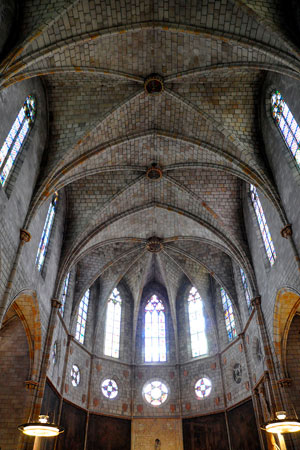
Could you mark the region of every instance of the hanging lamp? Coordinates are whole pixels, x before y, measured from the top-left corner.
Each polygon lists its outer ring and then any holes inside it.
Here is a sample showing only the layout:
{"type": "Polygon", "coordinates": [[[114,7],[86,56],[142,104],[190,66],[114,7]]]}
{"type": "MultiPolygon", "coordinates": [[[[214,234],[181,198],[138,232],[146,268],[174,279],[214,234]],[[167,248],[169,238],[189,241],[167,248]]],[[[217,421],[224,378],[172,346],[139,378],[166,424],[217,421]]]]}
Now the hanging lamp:
{"type": "Polygon", "coordinates": [[[18,429],[26,435],[30,436],[39,437],[54,437],[64,432],[64,428],[60,426],[53,423],[50,423],[48,415],[40,415],[38,421],[39,422],[31,422],[20,425],[18,429]]]}

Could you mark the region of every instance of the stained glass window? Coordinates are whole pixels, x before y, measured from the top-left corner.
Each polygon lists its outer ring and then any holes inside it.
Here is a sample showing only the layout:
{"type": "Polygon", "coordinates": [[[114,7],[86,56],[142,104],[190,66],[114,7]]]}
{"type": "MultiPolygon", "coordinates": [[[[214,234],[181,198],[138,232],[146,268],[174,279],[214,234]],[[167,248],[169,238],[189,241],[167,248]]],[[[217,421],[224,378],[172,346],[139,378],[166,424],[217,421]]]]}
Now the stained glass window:
{"type": "Polygon", "coordinates": [[[145,308],[145,362],[162,362],[166,361],[166,347],[165,324],[165,318],[164,307],[162,301],[158,299],[156,295],[153,295],[148,302],[145,308]]]}
{"type": "Polygon", "coordinates": [[[299,126],[289,108],[287,104],[284,100],[280,92],[278,90],[272,94],[271,98],[272,112],[273,117],[280,131],[287,146],[291,152],[295,159],[298,165],[300,166],[300,130],[299,126]]]}
{"type": "Polygon", "coordinates": [[[64,311],[66,299],[67,294],[68,290],[68,286],[69,282],[70,273],[68,273],[64,280],[64,282],[61,297],[61,305],[59,309],[60,312],[62,316],[64,315],[64,311]]]}
{"type": "Polygon", "coordinates": [[[24,142],[34,122],[36,113],[36,105],[34,97],[28,96],[18,114],[13,125],[0,150],[0,183],[4,186],[7,181],[12,169],[13,168],[24,142]]]}
{"type": "Polygon", "coordinates": [[[112,357],[119,358],[120,333],[121,323],[121,310],[122,300],[120,296],[119,291],[115,288],[112,293],[108,301],[107,305],[106,322],[105,341],[105,345],[104,354],[112,357]]]}
{"type": "Polygon", "coordinates": [[[188,311],[189,315],[190,331],[192,352],[192,356],[195,357],[202,355],[207,354],[207,341],[205,331],[205,319],[203,313],[203,306],[201,297],[196,288],[192,287],[189,294],[188,301],[188,311]]]}
{"type": "Polygon", "coordinates": [[[274,263],[276,258],[276,253],[272,239],[266,220],[264,213],[257,191],[255,187],[251,183],[250,188],[251,198],[252,202],[256,215],[260,230],[265,248],[271,267],[274,263]]]}
{"type": "Polygon", "coordinates": [[[76,330],[75,338],[83,345],[84,341],[86,326],[88,307],[89,302],[90,290],[88,289],[85,293],[81,300],[78,311],[76,330]]]}
{"type": "Polygon", "coordinates": [[[57,361],[57,343],[56,341],[53,345],[52,350],[52,361],[53,365],[55,365],[57,361]]]}
{"type": "Polygon", "coordinates": [[[54,219],[57,206],[58,197],[58,193],[55,193],[50,203],[47,215],[42,234],[36,258],[36,264],[39,271],[41,271],[43,267],[47,251],[54,219]]]}
{"type": "Polygon", "coordinates": [[[240,272],[245,296],[249,312],[251,312],[252,308],[251,301],[251,296],[246,276],[242,268],[240,268],[240,272]]]}
{"type": "Polygon", "coordinates": [[[79,385],[80,381],[80,371],[78,366],[74,364],[72,367],[71,372],[71,376],[72,384],[75,388],[76,387],[79,385]]]}
{"type": "Polygon", "coordinates": [[[223,308],[225,316],[225,322],[226,328],[228,335],[229,341],[231,341],[238,336],[237,335],[235,324],[235,320],[234,317],[232,304],[230,299],[225,291],[221,286],[221,295],[223,308]]]}
{"type": "Polygon", "coordinates": [[[104,396],[110,399],[115,399],[118,394],[118,388],[117,384],[114,380],[110,379],[107,379],[103,381],[101,386],[102,392],[104,396]]]}
{"type": "Polygon", "coordinates": [[[196,396],[200,399],[203,399],[209,396],[211,392],[212,388],[212,384],[210,380],[210,379],[204,377],[198,380],[195,385],[195,392],[196,396]]]}
{"type": "Polygon", "coordinates": [[[146,401],[153,406],[160,406],[167,400],[168,394],[168,389],[166,385],[160,381],[159,380],[155,380],[146,384],[143,389],[143,394],[146,401]]]}

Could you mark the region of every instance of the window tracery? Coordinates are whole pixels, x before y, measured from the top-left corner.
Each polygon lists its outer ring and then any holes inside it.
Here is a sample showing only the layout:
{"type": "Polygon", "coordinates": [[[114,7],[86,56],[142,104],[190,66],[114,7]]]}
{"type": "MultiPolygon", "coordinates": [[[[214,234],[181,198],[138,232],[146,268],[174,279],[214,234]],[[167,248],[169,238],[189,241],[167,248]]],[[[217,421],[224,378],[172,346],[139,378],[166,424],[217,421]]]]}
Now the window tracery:
{"type": "Polygon", "coordinates": [[[68,290],[68,286],[69,282],[70,273],[68,273],[64,280],[64,282],[61,297],[61,305],[59,309],[60,312],[62,316],[64,315],[64,311],[67,294],[68,290]]]}
{"type": "Polygon", "coordinates": [[[119,293],[118,289],[115,288],[112,293],[108,301],[107,305],[106,320],[105,341],[105,345],[104,354],[115,358],[119,358],[120,336],[121,322],[121,318],[122,300],[119,293]]]}
{"type": "Polygon", "coordinates": [[[59,194],[55,193],[50,203],[47,215],[42,234],[36,258],[36,265],[39,271],[41,272],[44,264],[49,243],[52,228],[54,221],[56,210],[57,209],[58,195],[59,194]]]}
{"type": "Polygon", "coordinates": [[[78,311],[78,315],[77,319],[76,330],[75,338],[82,344],[84,343],[85,334],[88,308],[90,292],[89,288],[85,293],[81,300],[78,311]]]}
{"type": "Polygon", "coordinates": [[[162,362],[166,361],[166,347],[165,324],[165,309],[161,300],[158,299],[156,295],[153,295],[147,303],[145,309],[145,362],[162,362]]]}
{"type": "Polygon", "coordinates": [[[234,316],[232,304],[230,299],[222,286],[221,288],[221,292],[222,304],[224,312],[225,318],[225,324],[228,336],[229,341],[233,341],[232,340],[237,337],[237,333],[236,329],[234,316]]]}
{"type": "Polygon", "coordinates": [[[260,230],[267,256],[272,267],[276,259],[276,253],[275,249],[269,229],[267,224],[263,209],[259,198],[258,193],[254,185],[251,184],[250,187],[251,198],[257,219],[260,230]]]}
{"type": "Polygon", "coordinates": [[[196,382],[195,387],[195,392],[196,396],[200,399],[203,399],[209,396],[211,392],[212,388],[212,385],[211,380],[205,377],[203,377],[196,382]]]}
{"type": "Polygon", "coordinates": [[[192,287],[189,293],[188,302],[188,308],[190,328],[191,345],[192,351],[192,356],[195,357],[206,354],[207,352],[207,342],[205,330],[205,319],[203,313],[203,305],[201,297],[199,293],[195,287],[192,287]]]}
{"type": "Polygon", "coordinates": [[[287,104],[279,91],[275,91],[271,96],[272,114],[275,121],[280,131],[284,141],[291,152],[298,166],[300,166],[300,129],[298,124],[290,110],[287,104]]]}
{"type": "Polygon", "coordinates": [[[167,387],[164,383],[159,380],[155,380],[150,382],[149,382],[144,386],[143,391],[143,395],[146,401],[151,405],[157,407],[162,405],[167,399],[169,392],[168,388],[167,387]]]}
{"type": "Polygon", "coordinates": [[[102,383],[101,388],[103,395],[107,398],[111,400],[117,397],[118,393],[118,386],[116,382],[112,379],[105,379],[102,383]]]}
{"type": "Polygon", "coordinates": [[[251,300],[251,296],[250,291],[248,285],[247,278],[242,268],[240,266],[240,273],[244,290],[245,300],[246,298],[247,306],[250,313],[252,309],[251,300]]]}
{"type": "Polygon", "coordinates": [[[4,187],[13,168],[24,143],[34,123],[36,112],[36,103],[34,97],[30,95],[25,99],[24,103],[19,112],[17,117],[14,122],[0,150],[0,182],[4,187]]]}

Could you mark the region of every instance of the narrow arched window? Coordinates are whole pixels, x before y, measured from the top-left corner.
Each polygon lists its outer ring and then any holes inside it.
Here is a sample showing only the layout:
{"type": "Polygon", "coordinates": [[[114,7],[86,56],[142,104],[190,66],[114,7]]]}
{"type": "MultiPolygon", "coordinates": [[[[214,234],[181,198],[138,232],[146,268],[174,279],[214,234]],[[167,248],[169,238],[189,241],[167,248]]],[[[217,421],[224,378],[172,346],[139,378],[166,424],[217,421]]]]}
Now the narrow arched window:
{"type": "Polygon", "coordinates": [[[252,309],[251,300],[251,296],[246,276],[242,268],[240,268],[240,273],[242,281],[244,292],[245,297],[247,304],[247,306],[250,313],[252,309]]]}
{"type": "Polygon", "coordinates": [[[166,361],[166,341],[165,318],[165,309],[161,300],[158,299],[156,295],[153,295],[147,303],[145,310],[145,362],[162,362],[166,361]]]}
{"type": "Polygon", "coordinates": [[[115,288],[112,293],[107,303],[106,321],[105,338],[105,345],[104,354],[115,358],[119,358],[120,335],[121,323],[121,314],[122,300],[120,296],[119,291],[115,288]]]}
{"type": "Polygon", "coordinates": [[[57,192],[52,198],[48,211],[41,238],[36,258],[36,264],[39,271],[42,271],[49,243],[52,228],[55,216],[57,206],[58,198],[57,192]]]}
{"type": "Polygon", "coordinates": [[[291,152],[297,163],[300,167],[300,129],[298,124],[290,110],[287,104],[284,100],[280,92],[276,91],[271,95],[272,113],[273,117],[276,123],[287,146],[291,152]]]}
{"type": "Polygon", "coordinates": [[[205,330],[205,319],[203,313],[203,304],[200,295],[195,287],[192,287],[189,293],[188,302],[188,307],[190,330],[191,344],[192,352],[192,356],[195,357],[202,355],[207,354],[207,342],[205,330]]]}
{"type": "Polygon", "coordinates": [[[34,123],[36,112],[36,105],[35,100],[32,96],[28,96],[19,112],[17,117],[13,125],[0,150],[0,182],[4,187],[12,171],[27,136],[34,123]]]}
{"type": "Polygon", "coordinates": [[[274,263],[276,258],[276,253],[275,249],[269,229],[267,224],[263,209],[255,186],[251,184],[250,187],[251,198],[257,219],[261,234],[267,255],[267,256],[272,267],[274,263]]]}
{"type": "Polygon", "coordinates": [[[70,273],[68,273],[64,280],[62,292],[61,297],[61,305],[59,309],[60,312],[62,316],[64,315],[64,311],[65,305],[68,289],[70,273]]]}
{"type": "Polygon", "coordinates": [[[221,292],[222,304],[224,312],[225,318],[225,324],[228,336],[229,341],[231,341],[235,338],[237,337],[237,333],[236,329],[234,316],[233,309],[231,301],[229,297],[223,288],[222,286],[221,288],[221,292]]]}
{"type": "Polygon", "coordinates": [[[75,338],[82,344],[84,343],[85,334],[88,308],[90,292],[89,288],[85,293],[80,302],[77,319],[75,338]]]}

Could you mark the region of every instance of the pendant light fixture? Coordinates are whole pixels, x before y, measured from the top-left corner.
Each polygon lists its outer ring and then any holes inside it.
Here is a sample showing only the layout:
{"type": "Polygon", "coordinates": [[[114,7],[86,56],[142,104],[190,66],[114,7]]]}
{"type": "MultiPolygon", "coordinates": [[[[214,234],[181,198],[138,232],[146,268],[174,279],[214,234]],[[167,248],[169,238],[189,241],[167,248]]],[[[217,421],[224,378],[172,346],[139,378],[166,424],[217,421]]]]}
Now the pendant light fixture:
{"type": "Polygon", "coordinates": [[[49,415],[40,415],[38,422],[26,423],[19,426],[18,429],[26,435],[30,436],[39,437],[54,437],[64,432],[64,428],[58,425],[49,422],[49,415]]]}

